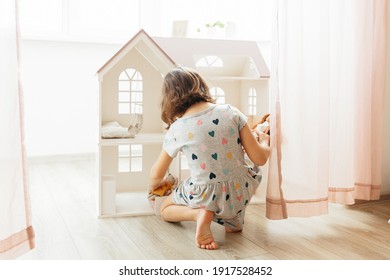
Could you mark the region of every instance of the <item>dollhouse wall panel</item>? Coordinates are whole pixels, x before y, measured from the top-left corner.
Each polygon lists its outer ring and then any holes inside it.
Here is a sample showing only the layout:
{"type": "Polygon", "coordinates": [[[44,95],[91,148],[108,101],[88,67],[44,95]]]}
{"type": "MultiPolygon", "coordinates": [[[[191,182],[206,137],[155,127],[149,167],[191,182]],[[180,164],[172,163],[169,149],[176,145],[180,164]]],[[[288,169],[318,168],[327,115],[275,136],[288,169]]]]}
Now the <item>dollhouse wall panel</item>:
{"type": "Polygon", "coordinates": [[[240,108],[241,103],[240,96],[240,89],[241,91],[240,85],[240,81],[228,81],[218,80],[214,80],[208,82],[210,89],[213,87],[219,87],[224,91],[225,95],[225,103],[230,104],[238,108],[240,108]]]}
{"type": "Polygon", "coordinates": [[[101,174],[104,176],[114,176],[118,171],[118,159],[117,161],[118,155],[118,150],[117,146],[105,146],[101,147],[101,159],[100,163],[101,167],[101,174]]]}
{"type": "Polygon", "coordinates": [[[114,176],[116,183],[116,188],[118,192],[130,192],[147,191],[149,183],[149,175],[151,168],[155,161],[157,156],[161,150],[162,146],[160,145],[144,145],[134,144],[132,145],[142,146],[142,152],[141,156],[137,153],[134,158],[133,156],[118,158],[118,146],[106,146],[102,147],[102,174],[114,176]],[[124,161],[126,166],[127,163],[128,169],[121,167],[121,161],[124,161]]]}
{"type": "Polygon", "coordinates": [[[240,91],[242,92],[241,97],[241,109],[245,114],[249,116],[249,121],[251,125],[258,122],[264,114],[269,113],[269,108],[268,85],[268,80],[245,80],[241,82],[241,87],[240,91]],[[255,105],[252,110],[249,107],[253,105],[253,102],[249,102],[249,94],[252,88],[252,92],[255,92],[255,105]]]}
{"type": "Polygon", "coordinates": [[[160,110],[159,106],[162,83],[162,78],[160,74],[136,49],[131,51],[106,74],[102,83],[102,105],[102,122],[114,121],[118,121],[121,125],[126,127],[130,125],[130,114],[119,114],[118,109],[119,100],[118,99],[118,86],[119,77],[124,70],[131,68],[136,70],[142,75],[142,102],[143,124],[141,133],[162,133],[162,122],[160,121],[160,110]]]}

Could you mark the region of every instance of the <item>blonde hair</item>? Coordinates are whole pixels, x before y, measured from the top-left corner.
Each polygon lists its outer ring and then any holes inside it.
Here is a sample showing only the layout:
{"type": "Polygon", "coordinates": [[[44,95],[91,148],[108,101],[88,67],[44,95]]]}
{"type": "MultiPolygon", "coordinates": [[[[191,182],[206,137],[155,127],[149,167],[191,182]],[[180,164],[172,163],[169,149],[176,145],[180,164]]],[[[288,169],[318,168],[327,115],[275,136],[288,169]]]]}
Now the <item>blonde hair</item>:
{"type": "Polygon", "coordinates": [[[165,76],[162,88],[161,115],[162,120],[169,126],[178,118],[182,116],[190,106],[199,102],[208,102],[215,103],[215,99],[211,97],[208,86],[204,79],[193,69],[182,67],[177,67],[171,71],[165,76]]]}

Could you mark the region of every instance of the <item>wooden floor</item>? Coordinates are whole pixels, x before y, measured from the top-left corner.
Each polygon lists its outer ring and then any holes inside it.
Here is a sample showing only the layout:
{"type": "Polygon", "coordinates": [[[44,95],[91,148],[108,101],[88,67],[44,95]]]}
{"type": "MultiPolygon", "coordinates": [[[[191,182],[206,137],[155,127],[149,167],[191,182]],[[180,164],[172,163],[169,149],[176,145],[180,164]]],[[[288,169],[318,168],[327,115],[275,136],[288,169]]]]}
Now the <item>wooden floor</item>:
{"type": "Polygon", "coordinates": [[[245,226],[243,232],[225,234],[223,227],[213,223],[214,236],[221,248],[215,251],[202,250],[195,247],[194,242],[195,223],[185,222],[176,224],[162,222],[158,216],[97,219],[95,197],[97,179],[94,161],[67,161],[62,162],[41,163],[37,162],[29,164],[29,171],[33,218],[33,224],[36,234],[36,248],[19,259],[69,259],[73,260],[84,259],[166,259],[170,260],[177,259],[263,259],[268,260],[279,259],[288,260],[327,259],[370,260],[390,259],[390,201],[347,207],[331,205],[329,214],[310,218],[291,218],[286,220],[272,221],[265,218],[265,205],[252,205],[248,207],[245,226]]]}

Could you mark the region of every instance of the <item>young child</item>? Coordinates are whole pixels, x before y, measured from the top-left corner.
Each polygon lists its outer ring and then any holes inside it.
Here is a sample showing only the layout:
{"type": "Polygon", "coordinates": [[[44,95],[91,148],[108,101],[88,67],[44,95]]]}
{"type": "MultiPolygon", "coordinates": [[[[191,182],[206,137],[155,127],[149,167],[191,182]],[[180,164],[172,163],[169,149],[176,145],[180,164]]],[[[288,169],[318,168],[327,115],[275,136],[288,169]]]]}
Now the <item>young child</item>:
{"type": "Polygon", "coordinates": [[[163,179],[172,161],[181,150],[187,158],[190,171],[190,177],[179,184],[175,191],[163,201],[160,212],[162,219],[169,222],[192,221],[197,222],[196,237],[196,245],[203,249],[217,249],[218,245],[215,241],[211,231],[211,222],[214,221],[225,226],[226,232],[238,232],[242,230],[246,207],[256,190],[261,179],[261,175],[256,174],[245,162],[243,148],[253,163],[257,165],[265,165],[269,155],[269,136],[265,134],[260,135],[260,141],[256,140],[247,124],[247,117],[237,109],[230,105],[217,105],[211,96],[207,85],[203,78],[195,71],[187,68],[179,67],[168,73],[165,77],[162,90],[162,119],[168,126],[168,131],[165,137],[162,150],[151,170],[150,179],[152,189],[158,186],[163,179]]]}

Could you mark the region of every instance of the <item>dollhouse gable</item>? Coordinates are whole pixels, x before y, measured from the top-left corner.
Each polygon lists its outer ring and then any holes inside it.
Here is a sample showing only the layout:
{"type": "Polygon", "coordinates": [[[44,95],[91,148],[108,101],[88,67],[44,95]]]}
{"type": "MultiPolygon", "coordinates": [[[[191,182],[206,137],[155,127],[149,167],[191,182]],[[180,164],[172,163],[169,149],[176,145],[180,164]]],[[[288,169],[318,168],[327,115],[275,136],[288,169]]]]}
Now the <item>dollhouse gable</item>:
{"type": "Polygon", "coordinates": [[[126,128],[132,125],[132,119],[135,114],[142,114],[143,121],[141,133],[161,133],[163,125],[159,120],[159,99],[164,75],[177,65],[167,54],[144,30],[141,30],[132,38],[100,68],[97,72],[99,83],[101,108],[100,106],[101,125],[114,122],[126,128]]]}
{"type": "Polygon", "coordinates": [[[142,29],[134,36],[115,54],[97,71],[98,77],[101,81],[105,75],[114,67],[124,59],[131,51],[135,50],[151,65],[162,74],[165,74],[171,70],[176,64],[160,46],[142,29]]]}

